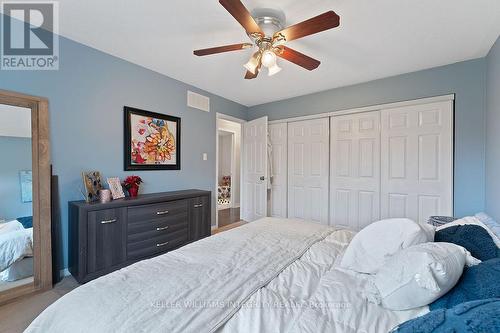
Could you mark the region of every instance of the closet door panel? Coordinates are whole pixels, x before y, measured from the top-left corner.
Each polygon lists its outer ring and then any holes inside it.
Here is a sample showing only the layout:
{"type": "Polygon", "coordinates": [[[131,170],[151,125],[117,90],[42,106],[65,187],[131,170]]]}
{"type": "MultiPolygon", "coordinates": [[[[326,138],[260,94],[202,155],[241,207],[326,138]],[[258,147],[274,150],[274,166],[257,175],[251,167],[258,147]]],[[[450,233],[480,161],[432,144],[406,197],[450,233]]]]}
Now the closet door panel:
{"type": "Polygon", "coordinates": [[[331,142],[332,152],[330,157],[331,173],[332,177],[331,182],[330,221],[331,225],[338,225],[348,227],[352,229],[360,229],[372,222],[378,220],[380,216],[380,111],[331,117],[331,142]]]}
{"type": "Polygon", "coordinates": [[[295,218],[310,220],[319,223],[328,224],[328,188],[329,166],[329,125],[328,118],[289,123],[288,126],[288,217],[295,218]]]}
{"type": "Polygon", "coordinates": [[[269,125],[269,137],[272,151],[271,156],[272,169],[271,182],[270,208],[269,211],[271,216],[285,218],[287,217],[287,156],[287,138],[288,134],[287,129],[287,123],[282,123],[278,124],[273,124],[269,125]]]}
{"type": "Polygon", "coordinates": [[[407,217],[425,224],[431,215],[453,215],[452,199],[453,161],[453,107],[451,101],[434,103],[382,110],[382,197],[381,201],[382,217],[407,217]]]}

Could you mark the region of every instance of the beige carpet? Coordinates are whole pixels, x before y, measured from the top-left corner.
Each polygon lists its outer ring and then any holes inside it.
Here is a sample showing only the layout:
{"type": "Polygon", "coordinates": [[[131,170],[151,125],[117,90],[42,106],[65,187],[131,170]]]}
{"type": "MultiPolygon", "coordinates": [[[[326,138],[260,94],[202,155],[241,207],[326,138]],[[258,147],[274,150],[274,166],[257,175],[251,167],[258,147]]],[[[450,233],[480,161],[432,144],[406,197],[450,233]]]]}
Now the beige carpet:
{"type": "Polygon", "coordinates": [[[66,277],[51,290],[37,294],[20,298],[4,305],[0,306],[0,333],[14,333],[23,332],[29,325],[43,310],[62,296],[77,287],[78,284],[74,278],[70,276],[66,277]]]}

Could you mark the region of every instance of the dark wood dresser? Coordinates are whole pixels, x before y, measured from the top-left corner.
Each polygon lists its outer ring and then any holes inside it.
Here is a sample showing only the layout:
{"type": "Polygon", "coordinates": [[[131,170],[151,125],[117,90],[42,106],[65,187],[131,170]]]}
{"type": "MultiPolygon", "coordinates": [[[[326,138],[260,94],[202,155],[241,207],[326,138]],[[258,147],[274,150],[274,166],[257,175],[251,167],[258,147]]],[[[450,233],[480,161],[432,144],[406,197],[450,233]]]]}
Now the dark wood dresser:
{"type": "Polygon", "coordinates": [[[135,198],[127,198],[115,200],[108,203],[87,203],[83,201],[77,201],[69,202],[69,270],[79,283],[83,283],[146,258],[154,257],[210,235],[211,231],[211,192],[199,190],[185,190],[179,191],[139,195],[135,198]]]}

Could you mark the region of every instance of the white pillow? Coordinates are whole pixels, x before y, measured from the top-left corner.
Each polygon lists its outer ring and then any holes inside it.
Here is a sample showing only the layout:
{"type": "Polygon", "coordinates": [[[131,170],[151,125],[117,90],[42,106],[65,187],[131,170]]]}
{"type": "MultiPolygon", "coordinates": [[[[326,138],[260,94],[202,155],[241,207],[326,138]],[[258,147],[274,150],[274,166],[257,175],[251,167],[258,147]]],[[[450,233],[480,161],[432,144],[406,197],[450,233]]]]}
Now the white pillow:
{"type": "Polygon", "coordinates": [[[22,224],[18,221],[16,220],[15,220],[8,222],[4,223],[0,223],[0,234],[4,234],[15,231],[24,230],[24,228],[22,224]]]}
{"type": "Polygon", "coordinates": [[[393,255],[400,250],[416,244],[434,241],[434,228],[429,225],[422,225],[409,219],[403,218],[396,218],[378,221],[367,226],[356,234],[346,250],[340,262],[340,267],[362,273],[374,274],[382,266],[387,258],[393,255]]]}
{"type": "Polygon", "coordinates": [[[389,259],[382,268],[378,271],[373,280],[375,295],[370,300],[392,310],[405,310],[424,306],[433,302],[449,291],[456,284],[463,272],[464,264],[472,265],[481,262],[471,256],[465,248],[454,244],[441,242],[443,243],[425,243],[412,246],[401,251],[389,259]]]}

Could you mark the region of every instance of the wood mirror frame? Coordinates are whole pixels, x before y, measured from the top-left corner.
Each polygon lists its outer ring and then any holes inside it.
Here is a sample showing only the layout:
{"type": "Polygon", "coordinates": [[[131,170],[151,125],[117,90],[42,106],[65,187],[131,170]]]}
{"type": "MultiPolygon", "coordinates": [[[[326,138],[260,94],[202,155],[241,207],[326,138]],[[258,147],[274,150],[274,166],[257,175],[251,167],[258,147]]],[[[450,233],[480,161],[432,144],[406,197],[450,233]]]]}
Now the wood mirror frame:
{"type": "Polygon", "coordinates": [[[18,297],[52,288],[52,265],[51,242],[51,191],[50,148],[48,104],[48,99],[0,90],[0,104],[22,107],[31,109],[32,155],[32,177],[33,209],[33,254],[34,258],[33,275],[33,282],[0,292],[0,305],[18,297]]]}

